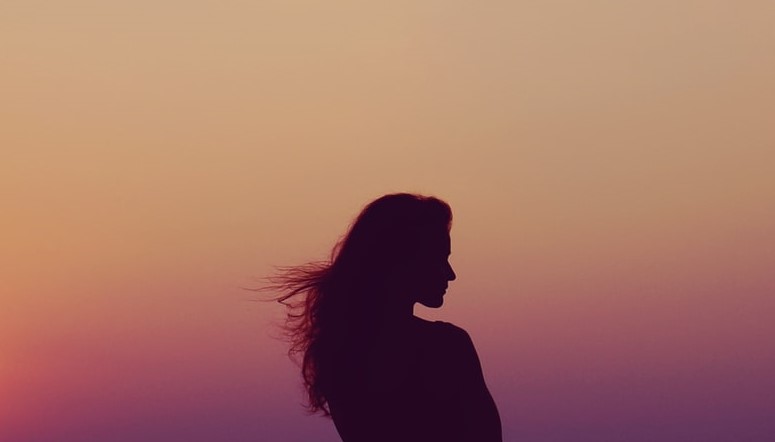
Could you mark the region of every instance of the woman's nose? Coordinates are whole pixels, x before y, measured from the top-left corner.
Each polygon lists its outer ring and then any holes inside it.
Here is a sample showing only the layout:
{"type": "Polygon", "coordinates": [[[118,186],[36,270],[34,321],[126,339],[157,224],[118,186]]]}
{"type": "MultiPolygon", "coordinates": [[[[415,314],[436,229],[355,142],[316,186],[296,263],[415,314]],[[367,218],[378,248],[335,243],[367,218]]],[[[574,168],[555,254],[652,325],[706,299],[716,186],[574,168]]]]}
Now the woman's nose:
{"type": "Polygon", "coordinates": [[[450,263],[447,264],[448,273],[447,277],[448,281],[452,281],[456,279],[456,274],[453,269],[450,263]]]}

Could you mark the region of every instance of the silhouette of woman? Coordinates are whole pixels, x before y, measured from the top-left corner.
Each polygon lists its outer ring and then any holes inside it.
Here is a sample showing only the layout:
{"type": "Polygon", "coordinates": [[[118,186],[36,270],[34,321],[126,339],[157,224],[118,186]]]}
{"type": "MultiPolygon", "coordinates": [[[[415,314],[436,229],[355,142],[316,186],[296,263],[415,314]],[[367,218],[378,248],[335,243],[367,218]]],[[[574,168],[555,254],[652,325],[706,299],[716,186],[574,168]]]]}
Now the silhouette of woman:
{"type": "Polygon", "coordinates": [[[413,316],[415,302],[433,308],[440,307],[449,282],[457,278],[448,260],[450,248],[451,209],[448,204],[436,198],[406,193],[384,195],[366,206],[334,248],[329,260],[297,266],[279,267],[277,275],[267,278],[281,295],[272,298],[289,307],[285,325],[291,344],[290,355],[301,355],[302,376],[308,397],[308,409],[331,417],[343,442],[455,441],[488,442],[502,440],[499,414],[485,383],[477,354],[469,335],[460,327],[441,321],[432,322],[413,316]]]}

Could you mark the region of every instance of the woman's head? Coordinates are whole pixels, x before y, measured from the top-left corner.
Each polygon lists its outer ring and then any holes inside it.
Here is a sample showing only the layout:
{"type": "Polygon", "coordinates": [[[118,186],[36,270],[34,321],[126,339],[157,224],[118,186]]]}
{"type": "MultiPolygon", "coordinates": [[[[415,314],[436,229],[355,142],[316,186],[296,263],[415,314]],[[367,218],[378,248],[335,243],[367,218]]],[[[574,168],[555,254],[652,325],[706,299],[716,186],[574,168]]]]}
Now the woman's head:
{"type": "Polygon", "coordinates": [[[328,413],[327,400],[336,389],[337,380],[346,377],[357,364],[359,349],[368,344],[378,318],[397,312],[411,312],[411,307],[417,302],[429,307],[440,307],[449,281],[457,278],[448,261],[450,250],[450,233],[452,214],[449,205],[438,198],[405,193],[385,195],[369,203],[356,218],[345,235],[335,246],[328,261],[280,268],[281,273],[269,278],[273,285],[265,288],[279,290],[280,294],[275,299],[288,307],[286,327],[291,343],[290,354],[302,354],[302,372],[309,399],[309,410],[328,413]]]}
{"type": "Polygon", "coordinates": [[[360,296],[370,296],[374,302],[419,302],[431,307],[441,306],[441,297],[446,289],[448,281],[456,278],[448,262],[450,251],[450,233],[452,214],[449,205],[437,198],[405,193],[383,195],[364,208],[351,226],[347,234],[336,247],[332,259],[332,270],[339,276],[350,281],[364,291],[360,296]]]}

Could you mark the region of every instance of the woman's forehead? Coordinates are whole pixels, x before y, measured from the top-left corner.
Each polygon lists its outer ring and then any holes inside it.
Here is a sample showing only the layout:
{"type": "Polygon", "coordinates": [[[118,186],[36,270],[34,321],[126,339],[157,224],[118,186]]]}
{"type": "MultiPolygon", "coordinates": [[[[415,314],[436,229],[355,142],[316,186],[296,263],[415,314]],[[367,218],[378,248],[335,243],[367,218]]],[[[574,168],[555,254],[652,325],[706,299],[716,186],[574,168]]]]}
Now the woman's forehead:
{"type": "Polygon", "coordinates": [[[451,240],[449,232],[444,232],[441,234],[437,234],[429,235],[424,238],[424,246],[430,249],[434,252],[442,252],[446,254],[451,254],[451,240]]]}

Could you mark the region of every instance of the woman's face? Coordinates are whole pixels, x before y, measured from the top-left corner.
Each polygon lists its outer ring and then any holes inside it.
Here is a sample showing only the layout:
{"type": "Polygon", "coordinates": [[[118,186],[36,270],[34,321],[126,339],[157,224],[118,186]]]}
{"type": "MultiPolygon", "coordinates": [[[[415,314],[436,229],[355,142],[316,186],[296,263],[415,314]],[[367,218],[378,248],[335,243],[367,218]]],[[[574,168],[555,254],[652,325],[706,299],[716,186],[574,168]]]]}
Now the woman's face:
{"type": "Polygon", "coordinates": [[[444,232],[444,234],[431,238],[417,249],[416,254],[409,260],[405,284],[405,288],[413,303],[418,302],[426,307],[435,308],[441,307],[443,303],[443,298],[448,286],[448,282],[456,279],[456,275],[449,262],[449,257],[451,253],[451,242],[449,233],[444,232]]]}

